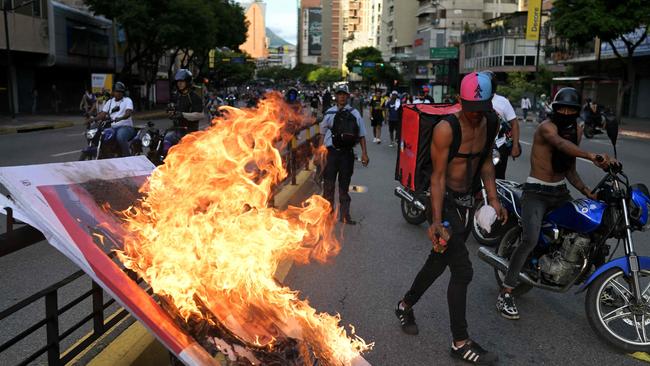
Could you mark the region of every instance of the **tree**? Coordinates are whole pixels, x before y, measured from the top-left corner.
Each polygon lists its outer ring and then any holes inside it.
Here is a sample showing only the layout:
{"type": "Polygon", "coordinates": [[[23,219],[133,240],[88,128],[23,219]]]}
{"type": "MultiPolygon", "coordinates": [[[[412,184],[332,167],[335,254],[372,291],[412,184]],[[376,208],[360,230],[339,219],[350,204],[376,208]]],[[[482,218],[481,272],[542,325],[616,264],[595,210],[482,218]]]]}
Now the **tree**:
{"type": "Polygon", "coordinates": [[[267,68],[263,69],[257,71],[257,78],[269,78],[275,81],[288,81],[293,80],[297,77],[293,70],[282,66],[272,66],[267,68]]]}
{"type": "Polygon", "coordinates": [[[313,71],[318,69],[319,67],[318,65],[310,64],[299,63],[292,69],[292,73],[294,77],[294,78],[299,79],[303,81],[307,81],[309,74],[313,71]]]}
{"type": "Polygon", "coordinates": [[[307,80],[310,82],[317,82],[315,83],[322,82],[329,83],[343,80],[342,72],[339,68],[325,67],[321,67],[309,73],[307,80]]]}
{"type": "MultiPolygon", "coordinates": [[[[124,65],[119,74],[119,79],[131,82],[133,66],[138,65],[140,77],[145,83],[152,83],[156,77],[160,59],[169,51],[170,65],[174,65],[177,55],[183,55],[182,66],[194,65],[199,74],[204,70],[209,50],[225,46],[235,49],[245,41],[247,27],[242,7],[230,0],[186,0],[182,1],[168,0],[85,0],[94,13],[113,19],[125,32],[127,41],[124,53],[124,65]]],[[[168,73],[172,71],[170,66],[168,73]]]]}
{"type": "Polygon", "coordinates": [[[360,67],[362,71],[360,75],[368,85],[382,83],[388,85],[392,85],[395,79],[399,81],[402,78],[396,68],[384,62],[381,53],[381,51],[374,47],[361,47],[349,52],[346,56],[346,66],[351,72],[356,67],[360,67]]]}
{"type": "Polygon", "coordinates": [[[217,84],[224,85],[241,84],[253,79],[256,67],[253,62],[247,62],[246,60],[250,58],[250,55],[243,53],[227,51],[228,52],[217,52],[216,57],[217,59],[215,65],[214,72],[217,79],[217,84]],[[233,62],[237,59],[239,60],[243,59],[245,62],[233,62]]]}
{"type": "Polygon", "coordinates": [[[632,60],[635,49],[648,38],[648,27],[650,23],[650,2],[646,0],[613,1],[609,0],[557,0],[553,3],[554,8],[551,16],[552,25],[558,34],[574,45],[583,44],[592,40],[597,37],[603,42],[608,43],[624,68],[624,87],[619,91],[617,107],[617,116],[619,120],[622,113],[622,102],[624,94],[631,89],[635,79],[635,71],[632,60]],[[614,45],[619,38],[625,46],[626,54],[622,54],[614,45]]]}
{"type": "Polygon", "coordinates": [[[383,59],[381,53],[381,51],[374,47],[362,47],[353,50],[346,55],[346,60],[345,64],[348,70],[352,71],[355,66],[361,66],[365,62],[383,63],[383,59]]]}

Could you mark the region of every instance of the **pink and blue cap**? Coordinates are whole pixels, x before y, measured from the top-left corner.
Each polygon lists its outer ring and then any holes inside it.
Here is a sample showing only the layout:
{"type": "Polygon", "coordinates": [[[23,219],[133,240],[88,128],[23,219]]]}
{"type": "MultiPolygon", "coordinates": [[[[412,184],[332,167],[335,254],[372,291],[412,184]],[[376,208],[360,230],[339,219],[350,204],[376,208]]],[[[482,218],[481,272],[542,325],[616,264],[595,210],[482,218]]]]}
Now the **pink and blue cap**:
{"type": "Polygon", "coordinates": [[[463,78],[461,82],[460,95],[462,110],[470,112],[487,112],[492,110],[492,104],[491,100],[493,95],[492,89],[492,85],[489,75],[482,73],[470,73],[463,78]]]}

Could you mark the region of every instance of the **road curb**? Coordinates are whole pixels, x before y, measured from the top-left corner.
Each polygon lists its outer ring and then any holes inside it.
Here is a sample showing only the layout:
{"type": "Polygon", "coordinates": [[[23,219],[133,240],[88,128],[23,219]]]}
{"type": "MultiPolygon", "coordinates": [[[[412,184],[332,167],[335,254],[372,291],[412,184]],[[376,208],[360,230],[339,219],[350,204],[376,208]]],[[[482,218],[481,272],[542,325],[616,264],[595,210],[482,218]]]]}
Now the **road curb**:
{"type": "Polygon", "coordinates": [[[624,136],[639,138],[644,139],[650,139],[650,133],[637,131],[627,130],[622,129],[619,133],[624,136]]]}
{"type": "Polygon", "coordinates": [[[9,127],[0,127],[0,135],[6,134],[21,133],[25,133],[39,131],[44,130],[65,128],[74,126],[76,123],[69,121],[64,121],[60,122],[48,122],[36,123],[23,126],[9,127]]]}
{"type": "MultiPolygon", "coordinates": [[[[88,363],[89,366],[132,366],[169,365],[168,351],[138,320],[121,334],[88,363]]],[[[275,208],[286,208],[292,199],[305,192],[313,182],[312,178],[313,170],[299,172],[296,177],[296,185],[287,184],[274,197],[275,208]]],[[[283,282],[292,267],[293,261],[288,260],[280,263],[276,272],[275,277],[279,282],[283,282]]],[[[225,365],[224,357],[216,357],[219,363],[225,365]]]]}

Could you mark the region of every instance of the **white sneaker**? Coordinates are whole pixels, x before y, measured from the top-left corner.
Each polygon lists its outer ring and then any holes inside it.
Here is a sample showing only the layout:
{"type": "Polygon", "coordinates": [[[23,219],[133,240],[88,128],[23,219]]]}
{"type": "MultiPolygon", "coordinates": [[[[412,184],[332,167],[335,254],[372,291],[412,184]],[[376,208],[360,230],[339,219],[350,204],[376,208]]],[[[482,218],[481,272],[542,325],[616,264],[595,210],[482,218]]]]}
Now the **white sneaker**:
{"type": "Polygon", "coordinates": [[[373,137],[373,143],[378,143],[379,139],[375,137],[374,139],[373,137]]]}

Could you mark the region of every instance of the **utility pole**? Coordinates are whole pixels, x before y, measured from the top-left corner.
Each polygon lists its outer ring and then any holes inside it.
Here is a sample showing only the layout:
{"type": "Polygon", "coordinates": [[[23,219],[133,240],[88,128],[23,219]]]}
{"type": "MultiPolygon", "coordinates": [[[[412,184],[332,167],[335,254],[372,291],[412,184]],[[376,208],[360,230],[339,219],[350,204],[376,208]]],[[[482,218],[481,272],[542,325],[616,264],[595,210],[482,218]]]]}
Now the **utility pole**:
{"type": "Polygon", "coordinates": [[[13,84],[12,61],[10,44],[9,33],[8,20],[7,11],[13,11],[24,6],[29,5],[33,3],[33,1],[26,2],[20,4],[14,8],[11,8],[11,0],[4,0],[3,5],[3,13],[5,36],[6,47],[7,57],[7,90],[10,114],[12,119],[15,119],[16,112],[14,108],[13,84]]]}

